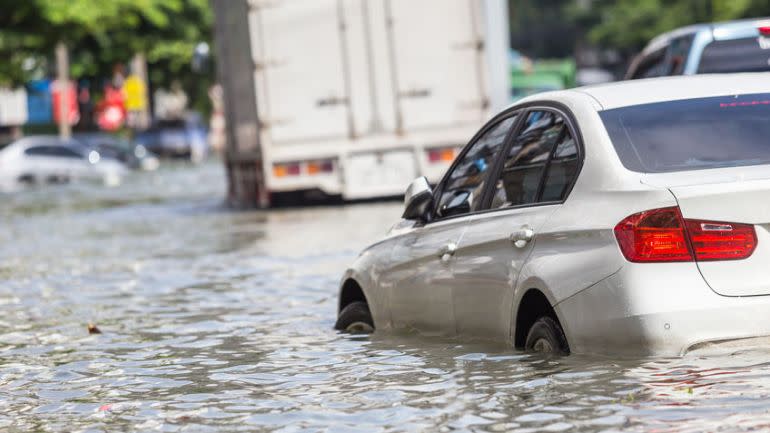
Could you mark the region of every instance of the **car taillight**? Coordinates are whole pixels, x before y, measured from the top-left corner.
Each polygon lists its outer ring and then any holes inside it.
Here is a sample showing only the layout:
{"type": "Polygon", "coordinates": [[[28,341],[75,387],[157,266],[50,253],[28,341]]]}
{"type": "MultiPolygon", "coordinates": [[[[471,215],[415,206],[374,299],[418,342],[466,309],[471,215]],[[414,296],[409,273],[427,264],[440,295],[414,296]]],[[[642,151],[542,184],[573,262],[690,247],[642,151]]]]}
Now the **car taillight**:
{"type": "Polygon", "coordinates": [[[334,163],[330,160],[324,160],[320,161],[311,161],[307,163],[307,173],[311,175],[326,173],[330,173],[334,171],[334,163]]]}
{"type": "Polygon", "coordinates": [[[756,232],[753,225],[745,224],[705,221],[685,220],[687,229],[696,260],[700,261],[745,259],[753,254],[757,244],[756,232]]]}
{"type": "Polygon", "coordinates": [[[672,207],[645,211],[630,216],[618,223],[614,230],[622,252],[627,259],[632,262],[663,262],[692,261],[692,255],[687,240],[683,220],[677,207],[672,207]]]}
{"type": "Polygon", "coordinates": [[[757,243],[756,233],[753,225],[733,223],[684,219],[678,207],[669,207],[641,212],[627,217],[616,226],[614,230],[622,253],[630,262],[670,262],[722,260],[732,260],[748,258],[753,252],[757,243]]]}
{"type": "Polygon", "coordinates": [[[273,164],[273,176],[277,177],[298,176],[301,171],[299,163],[287,163],[283,164],[273,164]]]}
{"type": "Polygon", "coordinates": [[[332,173],[334,170],[334,164],[333,160],[314,160],[314,161],[283,163],[277,163],[273,165],[273,175],[279,178],[286,177],[299,176],[303,174],[314,176],[315,175],[332,173]]]}
{"type": "Polygon", "coordinates": [[[431,149],[427,151],[428,155],[428,161],[432,163],[449,162],[453,161],[456,154],[455,149],[450,147],[451,148],[445,148],[431,149]]]}

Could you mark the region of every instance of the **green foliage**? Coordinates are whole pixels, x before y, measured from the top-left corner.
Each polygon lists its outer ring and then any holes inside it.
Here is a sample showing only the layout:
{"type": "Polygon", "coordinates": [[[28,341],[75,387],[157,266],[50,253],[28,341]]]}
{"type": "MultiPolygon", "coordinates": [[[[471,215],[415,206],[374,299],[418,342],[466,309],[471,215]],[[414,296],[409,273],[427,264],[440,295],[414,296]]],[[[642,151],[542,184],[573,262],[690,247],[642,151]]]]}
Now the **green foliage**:
{"type": "MultiPolygon", "coordinates": [[[[111,77],[114,65],[127,63],[137,51],[146,53],[152,86],[166,86],[176,79],[189,85],[204,86],[211,82],[211,72],[202,77],[191,71],[190,65],[195,45],[202,41],[211,43],[213,17],[207,0],[0,0],[0,53],[0,84],[19,84],[31,78],[35,72],[29,65],[48,66],[48,73],[52,72],[54,46],[61,40],[69,46],[71,57],[71,73],[74,78],[86,78],[105,79],[111,77]]],[[[193,93],[199,93],[199,89],[187,89],[193,93]]]]}

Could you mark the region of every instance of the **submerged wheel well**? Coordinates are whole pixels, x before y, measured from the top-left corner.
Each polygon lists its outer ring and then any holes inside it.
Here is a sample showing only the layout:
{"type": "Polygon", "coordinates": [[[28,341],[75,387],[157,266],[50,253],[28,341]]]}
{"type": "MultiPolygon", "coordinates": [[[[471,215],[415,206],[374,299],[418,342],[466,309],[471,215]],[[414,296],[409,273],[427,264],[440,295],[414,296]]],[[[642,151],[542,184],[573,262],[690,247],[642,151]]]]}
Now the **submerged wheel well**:
{"type": "Polygon", "coordinates": [[[347,279],[343,284],[340,293],[338,312],[351,303],[359,301],[369,304],[359,284],[354,279],[347,279]]]}
{"type": "Polygon", "coordinates": [[[541,317],[550,317],[554,320],[561,326],[554,309],[544,294],[539,289],[529,289],[522,298],[517,312],[514,341],[515,348],[524,348],[528,332],[533,324],[541,317]]]}

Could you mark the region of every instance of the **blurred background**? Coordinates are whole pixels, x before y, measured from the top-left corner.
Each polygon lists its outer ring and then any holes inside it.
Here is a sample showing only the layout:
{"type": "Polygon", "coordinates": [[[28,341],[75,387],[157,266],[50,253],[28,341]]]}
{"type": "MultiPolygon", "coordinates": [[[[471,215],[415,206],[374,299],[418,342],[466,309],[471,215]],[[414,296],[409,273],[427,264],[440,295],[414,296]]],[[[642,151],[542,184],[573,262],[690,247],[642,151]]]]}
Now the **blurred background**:
{"type": "MultiPolygon", "coordinates": [[[[48,157],[50,163],[68,152],[51,146],[66,144],[83,160],[113,160],[129,168],[153,170],[159,166],[158,157],[175,157],[201,163],[210,153],[221,155],[228,173],[228,199],[231,205],[248,207],[397,196],[412,176],[425,175],[435,183],[458,150],[489,115],[512,101],[537,92],[622,79],[635,56],[654,36],[685,25],[763,16],[770,13],[769,0],[454,0],[388,1],[320,0],[313,3],[300,1],[192,0],[2,0],[0,25],[0,147],[27,137],[17,156],[6,156],[6,167],[30,164],[28,156],[48,157]],[[364,149],[371,151],[351,163],[351,153],[364,149]],[[379,172],[366,178],[362,173],[379,172]]],[[[2,185],[62,183],[89,176],[70,167],[66,169],[37,173],[42,167],[6,171],[2,185]]],[[[121,168],[103,165],[97,178],[122,178],[121,168]]]]}

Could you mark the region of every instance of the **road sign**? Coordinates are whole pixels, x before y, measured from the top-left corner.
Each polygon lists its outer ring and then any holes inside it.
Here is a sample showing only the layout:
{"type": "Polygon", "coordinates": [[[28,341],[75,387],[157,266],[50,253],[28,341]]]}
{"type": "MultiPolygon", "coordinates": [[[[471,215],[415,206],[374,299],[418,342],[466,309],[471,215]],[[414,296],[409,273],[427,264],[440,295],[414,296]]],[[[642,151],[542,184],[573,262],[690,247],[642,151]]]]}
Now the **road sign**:
{"type": "Polygon", "coordinates": [[[141,111],[146,109],[147,105],[147,91],[145,82],[142,79],[135,75],[130,75],[125,81],[123,87],[126,96],[125,105],[127,111],[141,111]]]}
{"type": "Polygon", "coordinates": [[[64,83],[59,80],[55,80],[51,85],[53,106],[53,113],[54,119],[58,124],[61,113],[61,107],[63,95],[66,95],[66,119],[70,125],[76,125],[80,117],[77,99],[76,86],[73,81],[68,81],[64,83]]]}

